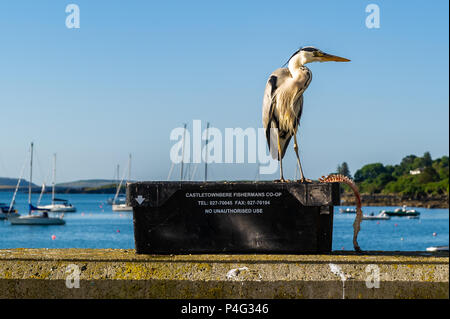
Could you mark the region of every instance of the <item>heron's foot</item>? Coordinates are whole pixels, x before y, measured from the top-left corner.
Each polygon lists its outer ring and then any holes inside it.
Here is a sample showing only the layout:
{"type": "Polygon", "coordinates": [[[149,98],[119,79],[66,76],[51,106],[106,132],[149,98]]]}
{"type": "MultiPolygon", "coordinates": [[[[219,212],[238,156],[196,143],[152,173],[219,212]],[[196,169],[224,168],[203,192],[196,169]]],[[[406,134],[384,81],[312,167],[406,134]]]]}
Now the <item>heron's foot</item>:
{"type": "Polygon", "coordinates": [[[302,179],[298,180],[298,182],[303,183],[312,183],[312,180],[311,179],[303,178],[305,177],[301,178],[302,179]]]}
{"type": "Polygon", "coordinates": [[[287,181],[283,178],[276,180],[273,181],[276,183],[286,183],[287,181]]]}

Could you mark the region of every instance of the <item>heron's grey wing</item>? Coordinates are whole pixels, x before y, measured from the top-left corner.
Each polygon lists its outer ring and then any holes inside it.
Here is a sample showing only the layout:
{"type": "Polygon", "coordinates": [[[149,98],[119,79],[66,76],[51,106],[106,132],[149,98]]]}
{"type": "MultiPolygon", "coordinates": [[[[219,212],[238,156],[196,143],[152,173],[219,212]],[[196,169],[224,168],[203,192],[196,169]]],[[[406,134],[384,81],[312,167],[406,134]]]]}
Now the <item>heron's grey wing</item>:
{"type": "Polygon", "coordinates": [[[301,94],[298,98],[294,104],[294,111],[296,114],[296,126],[300,125],[299,124],[300,119],[302,114],[303,106],[303,93],[301,93],[301,94]]]}
{"type": "MultiPolygon", "coordinates": [[[[301,117],[303,106],[303,94],[300,94],[299,96],[294,103],[294,112],[296,113],[295,126],[296,128],[299,124],[299,122],[301,117]]],[[[284,156],[292,136],[290,133],[281,131],[283,132],[280,132],[280,144],[282,152],[281,153],[282,159],[284,156]]]]}
{"type": "Polygon", "coordinates": [[[276,91],[288,77],[292,76],[287,68],[281,68],[274,71],[270,76],[267,82],[266,87],[264,93],[262,114],[263,126],[265,130],[267,142],[269,147],[269,150],[273,159],[278,159],[277,135],[274,129],[278,129],[278,121],[277,112],[275,112],[276,107],[276,103],[274,98],[276,91]]]}
{"type": "Polygon", "coordinates": [[[273,97],[277,88],[277,83],[278,77],[273,74],[269,78],[267,82],[264,94],[263,103],[262,118],[269,150],[271,154],[272,158],[277,159],[277,138],[276,131],[270,129],[278,127],[278,121],[276,117],[274,117],[275,102],[273,97]],[[271,134],[272,131],[275,134],[271,134]]]}

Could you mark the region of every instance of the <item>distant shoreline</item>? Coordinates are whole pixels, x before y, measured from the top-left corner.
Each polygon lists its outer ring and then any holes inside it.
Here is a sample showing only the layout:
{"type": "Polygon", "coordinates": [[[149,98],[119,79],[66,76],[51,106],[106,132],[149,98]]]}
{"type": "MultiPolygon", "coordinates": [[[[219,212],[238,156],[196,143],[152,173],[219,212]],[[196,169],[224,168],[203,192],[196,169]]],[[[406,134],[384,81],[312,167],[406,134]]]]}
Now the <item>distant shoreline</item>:
{"type": "MultiPolygon", "coordinates": [[[[399,207],[405,205],[409,207],[437,208],[449,208],[449,199],[448,195],[433,196],[420,198],[414,198],[406,196],[397,195],[393,194],[361,194],[361,200],[363,206],[397,206],[399,207]]],[[[356,205],[355,198],[353,194],[349,193],[345,193],[341,195],[341,206],[352,206],[356,205]]]]}

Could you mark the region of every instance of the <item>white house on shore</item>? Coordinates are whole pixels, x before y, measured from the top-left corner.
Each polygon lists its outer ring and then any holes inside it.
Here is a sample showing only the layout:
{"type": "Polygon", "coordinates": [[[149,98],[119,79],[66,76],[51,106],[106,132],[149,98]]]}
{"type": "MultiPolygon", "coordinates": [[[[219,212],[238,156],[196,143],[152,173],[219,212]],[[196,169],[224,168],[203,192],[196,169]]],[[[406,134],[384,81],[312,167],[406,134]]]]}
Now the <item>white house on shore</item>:
{"type": "Polygon", "coordinates": [[[416,168],[418,169],[411,170],[409,171],[410,175],[417,175],[421,174],[424,170],[423,168],[416,168]]]}

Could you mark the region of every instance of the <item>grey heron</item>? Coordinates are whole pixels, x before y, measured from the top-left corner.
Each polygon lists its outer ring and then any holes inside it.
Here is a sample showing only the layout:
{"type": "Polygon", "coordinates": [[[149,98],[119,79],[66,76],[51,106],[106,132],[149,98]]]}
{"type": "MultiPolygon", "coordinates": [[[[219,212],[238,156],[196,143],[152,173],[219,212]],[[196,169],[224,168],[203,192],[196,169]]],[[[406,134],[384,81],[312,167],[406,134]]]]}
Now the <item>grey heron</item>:
{"type": "Polygon", "coordinates": [[[345,58],[325,53],[314,47],[309,46],[301,48],[294,53],[287,62],[288,67],[275,70],[268,79],[264,93],[263,101],[262,118],[270,153],[273,159],[278,159],[280,163],[280,181],[284,182],[282,161],[291,138],[294,136],[294,149],[296,153],[300,174],[300,182],[311,181],[304,178],[299,156],[297,139],[296,135],[303,107],[303,94],[308,87],[312,78],[312,72],[304,65],[313,62],[324,62],[328,61],[347,62],[351,60],[345,58]]]}

